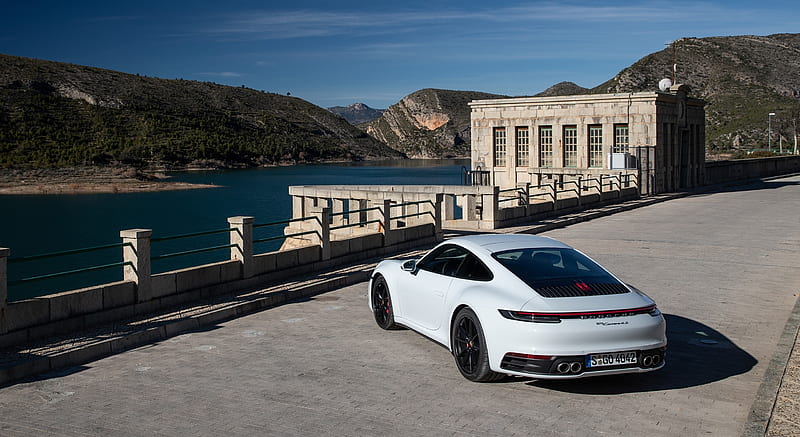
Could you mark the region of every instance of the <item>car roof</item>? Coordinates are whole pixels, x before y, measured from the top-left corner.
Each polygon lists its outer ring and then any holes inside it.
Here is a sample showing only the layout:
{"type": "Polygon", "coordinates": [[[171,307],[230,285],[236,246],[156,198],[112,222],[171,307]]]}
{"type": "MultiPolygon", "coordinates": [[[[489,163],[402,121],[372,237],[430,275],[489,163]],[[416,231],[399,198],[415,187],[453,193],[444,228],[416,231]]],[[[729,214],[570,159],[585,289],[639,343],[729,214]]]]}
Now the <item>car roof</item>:
{"type": "Polygon", "coordinates": [[[456,243],[475,251],[481,249],[490,253],[494,253],[507,250],[526,248],[571,248],[570,246],[557,240],[547,237],[533,235],[519,234],[485,234],[481,235],[473,235],[455,238],[447,241],[452,243],[456,243]]]}

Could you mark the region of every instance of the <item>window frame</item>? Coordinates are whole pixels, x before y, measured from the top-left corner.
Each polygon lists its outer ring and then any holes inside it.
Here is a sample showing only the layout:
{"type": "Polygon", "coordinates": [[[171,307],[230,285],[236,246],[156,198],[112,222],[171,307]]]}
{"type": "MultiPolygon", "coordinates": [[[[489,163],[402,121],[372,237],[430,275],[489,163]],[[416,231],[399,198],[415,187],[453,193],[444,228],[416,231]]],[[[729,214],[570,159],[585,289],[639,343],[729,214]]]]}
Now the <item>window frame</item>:
{"type": "Polygon", "coordinates": [[[553,127],[550,125],[539,126],[539,158],[540,160],[539,167],[546,168],[553,168],[553,127]],[[549,135],[543,135],[546,131],[549,135]]]}
{"type": "Polygon", "coordinates": [[[587,125],[588,166],[590,168],[603,168],[603,126],[599,124],[587,125]]]}
{"type": "Polygon", "coordinates": [[[577,125],[565,125],[562,129],[562,140],[563,148],[562,152],[563,158],[563,167],[568,168],[578,168],[578,130],[577,125]],[[567,132],[571,132],[568,137],[567,132]]]}
{"type": "Polygon", "coordinates": [[[493,130],[493,147],[494,167],[507,167],[507,148],[508,144],[507,140],[506,127],[495,127],[493,130]]]}
{"type": "Polygon", "coordinates": [[[528,167],[530,164],[530,132],[528,126],[519,126],[515,128],[516,150],[516,167],[528,167]],[[523,133],[524,131],[524,135],[520,135],[523,133]]]}
{"type": "Polygon", "coordinates": [[[630,146],[630,131],[628,123],[619,123],[614,125],[614,142],[612,148],[612,153],[628,153],[630,146]],[[620,129],[624,129],[624,135],[620,135],[620,129]],[[624,137],[624,141],[619,140],[624,137]]]}

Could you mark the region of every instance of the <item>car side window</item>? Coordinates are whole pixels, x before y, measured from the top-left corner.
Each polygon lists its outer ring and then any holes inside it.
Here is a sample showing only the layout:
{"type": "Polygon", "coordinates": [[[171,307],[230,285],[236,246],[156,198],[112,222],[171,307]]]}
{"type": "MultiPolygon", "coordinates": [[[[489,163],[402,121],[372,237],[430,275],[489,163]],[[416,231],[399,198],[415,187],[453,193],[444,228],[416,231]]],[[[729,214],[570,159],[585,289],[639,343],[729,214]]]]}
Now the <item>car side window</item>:
{"type": "Polygon", "coordinates": [[[448,276],[455,276],[461,265],[468,253],[464,248],[452,245],[447,245],[441,247],[421,260],[418,264],[419,269],[448,276]]]}
{"type": "Polygon", "coordinates": [[[468,253],[455,276],[459,278],[478,281],[489,281],[494,278],[491,272],[475,255],[468,253]]]}

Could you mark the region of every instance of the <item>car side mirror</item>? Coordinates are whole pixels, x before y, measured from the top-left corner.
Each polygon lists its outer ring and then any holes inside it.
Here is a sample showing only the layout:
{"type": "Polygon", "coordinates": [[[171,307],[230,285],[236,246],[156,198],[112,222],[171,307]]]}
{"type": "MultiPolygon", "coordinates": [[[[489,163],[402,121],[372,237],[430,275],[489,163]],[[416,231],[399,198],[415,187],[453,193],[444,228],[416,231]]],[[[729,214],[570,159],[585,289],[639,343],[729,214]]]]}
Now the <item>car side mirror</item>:
{"type": "Polygon", "coordinates": [[[417,261],[415,260],[411,260],[404,262],[401,267],[403,271],[411,272],[412,274],[416,273],[417,267],[417,261]]]}

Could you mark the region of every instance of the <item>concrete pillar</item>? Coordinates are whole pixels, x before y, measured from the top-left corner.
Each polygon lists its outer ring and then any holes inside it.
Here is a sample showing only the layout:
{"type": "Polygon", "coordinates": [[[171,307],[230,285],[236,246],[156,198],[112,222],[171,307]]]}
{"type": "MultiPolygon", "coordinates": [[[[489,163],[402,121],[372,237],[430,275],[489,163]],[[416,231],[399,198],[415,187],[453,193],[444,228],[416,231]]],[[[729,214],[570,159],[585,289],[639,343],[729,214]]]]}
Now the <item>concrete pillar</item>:
{"type": "Polygon", "coordinates": [[[476,195],[468,194],[461,196],[462,220],[467,221],[473,221],[477,220],[476,203],[476,195]]]}
{"type": "Polygon", "coordinates": [[[292,218],[300,218],[304,217],[304,196],[292,196],[292,218]]]}
{"type": "Polygon", "coordinates": [[[333,225],[337,226],[345,224],[346,216],[340,213],[344,213],[344,199],[338,199],[335,198],[331,199],[332,213],[340,215],[333,216],[333,225]]]}
{"type": "Polygon", "coordinates": [[[552,186],[552,192],[553,210],[557,210],[558,208],[558,188],[556,179],[553,179],[552,186]]]}
{"type": "Polygon", "coordinates": [[[131,263],[124,266],[123,271],[123,279],[126,281],[131,281],[136,283],[137,302],[144,302],[152,299],[151,275],[151,260],[150,251],[152,230],[148,229],[133,229],[120,231],[120,236],[126,245],[123,248],[123,262],[131,263]]]}
{"type": "Polygon", "coordinates": [[[392,201],[388,199],[384,199],[380,211],[381,228],[384,236],[384,246],[389,246],[394,244],[391,224],[391,207],[392,201]]]}
{"type": "Polygon", "coordinates": [[[351,213],[349,218],[351,224],[356,223],[367,221],[368,213],[359,210],[368,209],[368,201],[365,199],[350,199],[349,201],[350,211],[360,211],[361,212],[351,213]]]}
{"type": "Polygon", "coordinates": [[[443,200],[445,197],[443,193],[438,193],[435,195],[434,206],[434,227],[435,231],[436,241],[443,241],[443,237],[442,218],[443,217],[442,210],[443,200]]]}
{"type": "Polygon", "coordinates": [[[304,196],[302,206],[303,217],[308,216],[312,216],[316,210],[317,206],[317,197],[312,197],[304,196]]]}
{"type": "Polygon", "coordinates": [[[330,208],[326,207],[317,209],[315,213],[317,219],[312,221],[314,228],[318,235],[317,234],[318,241],[321,247],[321,260],[329,260],[331,256],[331,246],[330,223],[330,208]]]}
{"type": "Polygon", "coordinates": [[[499,197],[500,186],[493,186],[493,192],[490,194],[482,196],[482,221],[487,221],[491,223],[491,229],[495,229],[496,225],[495,221],[499,215],[499,202],[500,196],[499,197]]]}
{"type": "Polygon", "coordinates": [[[523,199],[522,199],[527,212],[527,206],[530,205],[530,192],[531,184],[530,182],[526,182],[524,188],[523,199]]]}
{"type": "Polygon", "coordinates": [[[228,222],[233,230],[230,233],[230,244],[235,245],[230,248],[230,259],[239,261],[241,265],[242,278],[248,278],[253,276],[254,269],[253,258],[253,229],[254,217],[244,216],[228,217],[228,222]]]}
{"type": "Polygon", "coordinates": [[[582,206],[583,180],[582,176],[578,176],[577,181],[577,196],[578,206],[582,206]]]}
{"type": "Polygon", "coordinates": [[[0,334],[5,334],[7,331],[6,315],[8,291],[7,286],[8,282],[7,265],[7,259],[10,255],[10,249],[0,247],[0,334]]]}
{"type": "Polygon", "coordinates": [[[454,220],[455,216],[455,206],[454,197],[450,195],[446,195],[443,200],[444,202],[442,206],[443,210],[443,216],[444,220],[454,220]]]}

